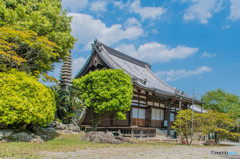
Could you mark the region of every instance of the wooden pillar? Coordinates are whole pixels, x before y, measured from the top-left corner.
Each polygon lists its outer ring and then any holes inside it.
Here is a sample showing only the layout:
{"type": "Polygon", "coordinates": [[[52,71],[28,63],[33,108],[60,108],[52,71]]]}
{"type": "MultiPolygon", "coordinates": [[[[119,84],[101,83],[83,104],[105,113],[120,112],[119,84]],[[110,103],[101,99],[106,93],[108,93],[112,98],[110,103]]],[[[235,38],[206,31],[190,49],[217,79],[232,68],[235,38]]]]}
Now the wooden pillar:
{"type": "Polygon", "coordinates": [[[146,116],[145,117],[145,123],[146,121],[145,125],[148,127],[150,127],[151,113],[151,109],[148,105],[148,92],[146,92],[146,101],[147,109],[145,109],[146,116]]]}
{"type": "MultiPolygon", "coordinates": [[[[177,142],[180,143],[181,143],[182,139],[182,135],[181,126],[180,127],[180,133],[177,139],[177,142]]],[[[179,100],[179,111],[181,111],[182,107],[182,97],[180,97],[179,100]]],[[[181,123],[181,119],[180,117],[180,121],[181,123]]]]}
{"type": "Polygon", "coordinates": [[[203,105],[202,103],[201,106],[201,113],[203,113],[203,107],[202,109],[203,105]]]}
{"type": "Polygon", "coordinates": [[[131,113],[132,111],[131,112],[132,108],[131,107],[129,113],[128,111],[129,116],[129,120],[128,123],[130,127],[132,125],[131,121],[132,122],[131,118],[132,119],[131,113]]]}
{"type": "Polygon", "coordinates": [[[180,97],[179,100],[179,111],[181,111],[182,107],[182,97],[180,97]]]}
{"type": "Polygon", "coordinates": [[[138,108],[140,105],[140,94],[141,90],[138,90],[138,108]]]}
{"type": "Polygon", "coordinates": [[[168,107],[167,108],[167,136],[168,136],[172,135],[170,133],[171,128],[170,117],[170,110],[171,104],[171,100],[169,99],[167,103],[168,107]]]}

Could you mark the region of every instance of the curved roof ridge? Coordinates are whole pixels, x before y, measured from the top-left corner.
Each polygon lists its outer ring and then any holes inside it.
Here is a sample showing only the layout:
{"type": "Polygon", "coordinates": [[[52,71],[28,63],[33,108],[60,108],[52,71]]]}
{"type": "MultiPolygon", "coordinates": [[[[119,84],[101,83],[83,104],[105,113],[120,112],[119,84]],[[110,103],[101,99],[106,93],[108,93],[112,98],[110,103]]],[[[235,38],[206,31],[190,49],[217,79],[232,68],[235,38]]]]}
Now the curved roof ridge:
{"type": "Polygon", "coordinates": [[[146,68],[156,79],[164,85],[171,89],[173,89],[175,92],[176,90],[177,89],[169,85],[165,82],[163,81],[158,77],[148,68],[146,68]]]}
{"type": "Polygon", "coordinates": [[[90,55],[87,60],[79,71],[74,77],[75,78],[77,78],[87,66],[87,65],[91,59],[94,53],[93,49],[90,55]]]}
{"type": "Polygon", "coordinates": [[[138,65],[142,67],[146,67],[146,66],[150,68],[151,68],[151,65],[148,63],[137,59],[123,53],[119,51],[109,47],[106,45],[98,41],[98,43],[99,43],[104,47],[107,52],[113,55],[128,61],[138,65]]]}
{"type": "Polygon", "coordinates": [[[133,76],[130,72],[126,70],[117,63],[116,64],[115,60],[114,60],[106,53],[110,53],[103,47],[102,47],[105,53],[104,54],[104,55],[99,51],[99,53],[103,55],[103,56],[107,56],[107,58],[112,59],[110,60],[106,59],[112,66],[116,65],[114,66],[117,66],[118,69],[121,69],[128,73],[129,75],[133,77],[133,76]],[[114,65],[112,64],[114,63],[114,65]]]}

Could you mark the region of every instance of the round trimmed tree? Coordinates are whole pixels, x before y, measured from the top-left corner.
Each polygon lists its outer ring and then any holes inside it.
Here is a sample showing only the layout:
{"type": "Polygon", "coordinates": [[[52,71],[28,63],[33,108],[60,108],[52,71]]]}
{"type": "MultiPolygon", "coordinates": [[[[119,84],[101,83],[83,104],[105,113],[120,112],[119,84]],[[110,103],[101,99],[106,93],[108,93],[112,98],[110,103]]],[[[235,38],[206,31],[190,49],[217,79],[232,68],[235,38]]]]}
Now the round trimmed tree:
{"type": "Polygon", "coordinates": [[[16,70],[12,70],[9,72],[0,72],[0,123],[6,126],[10,126],[14,128],[24,128],[28,125],[33,125],[31,126],[38,125],[43,126],[51,122],[54,118],[55,113],[56,109],[56,104],[54,95],[51,89],[42,84],[38,82],[36,78],[24,72],[20,72],[16,70]]]}
{"type": "Polygon", "coordinates": [[[126,111],[130,110],[132,95],[133,97],[133,86],[131,82],[131,78],[129,75],[125,74],[123,70],[118,70],[107,69],[103,70],[98,70],[90,73],[78,79],[74,79],[73,82],[74,87],[77,87],[82,93],[81,98],[85,103],[87,107],[92,107],[94,111],[94,118],[92,121],[93,126],[93,130],[96,130],[98,125],[103,119],[104,115],[109,114],[116,113],[116,118],[122,120],[126,120],[126,111]]]}

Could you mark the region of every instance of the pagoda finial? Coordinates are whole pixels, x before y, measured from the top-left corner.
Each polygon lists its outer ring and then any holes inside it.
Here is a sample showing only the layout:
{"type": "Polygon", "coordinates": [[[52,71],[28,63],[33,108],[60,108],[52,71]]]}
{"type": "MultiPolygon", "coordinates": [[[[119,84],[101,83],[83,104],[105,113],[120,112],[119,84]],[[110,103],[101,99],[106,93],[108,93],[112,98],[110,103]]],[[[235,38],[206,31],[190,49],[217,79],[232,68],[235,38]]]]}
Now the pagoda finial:
{"type": "Polygon", "coordinates": [[[94,43],[94,44],[98,44],[100,42],[96,39],[98,38],[95,38],[94,43]]]}

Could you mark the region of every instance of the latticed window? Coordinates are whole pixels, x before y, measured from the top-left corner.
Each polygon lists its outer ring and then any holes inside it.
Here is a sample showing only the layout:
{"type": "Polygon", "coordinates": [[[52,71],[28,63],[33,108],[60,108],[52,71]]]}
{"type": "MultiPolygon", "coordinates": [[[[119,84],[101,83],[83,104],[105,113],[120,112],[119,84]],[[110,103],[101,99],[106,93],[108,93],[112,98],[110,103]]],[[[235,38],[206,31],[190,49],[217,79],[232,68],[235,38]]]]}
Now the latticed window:
{"type": "Polygon", "coordinates": [[[158,109],[152,109],[151,119],[154,120],[164,120],[164,110],[158,109]]]}
{"type": "Polygon", "coordinates": [[[133,118],[145,119],[145,109],[143,109],[133,108],[133,118]]]}

